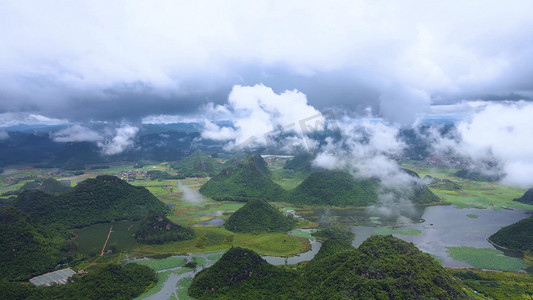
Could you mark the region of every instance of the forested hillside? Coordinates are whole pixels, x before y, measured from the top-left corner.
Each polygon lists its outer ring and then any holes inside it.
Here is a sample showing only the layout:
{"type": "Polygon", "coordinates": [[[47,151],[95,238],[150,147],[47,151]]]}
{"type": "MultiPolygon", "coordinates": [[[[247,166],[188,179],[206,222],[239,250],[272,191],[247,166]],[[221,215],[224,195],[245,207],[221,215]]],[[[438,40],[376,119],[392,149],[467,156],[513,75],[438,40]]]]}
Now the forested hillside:
{"type": "Polygon", "coordinates": [[[0,207],[0,278],[5,278],[11,280],[24,280],[47,271],[52,270],[60,259],[60,253],[59,249],[62,245],[62,239],[57,238],[58,232],[54,233],[38,227],[29,220],[24,213],[15,208],[9,207],[0,207]]]}
{"type": "Polygon", "coordinates": [[[294,220],[287,217],[275,208],[265,201],[260,199],[251,199],[244,206],[231,215],[224,225],[229,230],[235,232],[249,232],[253,233],[270,232],[286,232],[292,229],[295,224],[294,220]]]}
{"type": "Polygon", "coordinates": [[[356,206],[366,206],[376,202],[378,198],[377,191],[378,185],[378,181],[373,179],[357,180],[351,175],[345,171],[321,170],[313,173],[291,192],[288,201],[290,202],[315,205],[356,206]]]}
{"type": "Polygon", "coordinates": [[[181,175],[185,177],[203,177],[214,176],[224,169],[225,165],[214,158],[203,152],[199,150],[192,154],[173,164],[171,167],[177,171],[181,175]]]}
{"type": "Polygon", "coordinates": [[[527,204],[533,204],[533,188],[531,188],[527,190],[522,197],[514,199],[512,200],[519,202],[527,204]]]}
{"type": "Polygon", "coordinates": [[[508,226],[502,228],[490,237],[489,236],[489,240],[499,246],[509,249],[513,250],[533,252],[533,216],[532,216],[518,222],[508,226]]]}
{"type": "MultiPolygon", "coordinates": [[[[380,188],[380,180],[376,178],[356,178],[346,171],[332,170],[321,170],[313,173],[306,178],[301,184],[291,191],[287,201],[300,204],[321,205],[348,206],[367,206],[378,202],[378,192],[380,188]]],[[[413,182],[410,188],[409,199],[414,203],[420,204],[433,203],[441,200],[426,187],[424,183],[413,182]]],[[[407,170],[404,171],[409,175],[418,178],[417,173],[407,170]]],[[[393,194],[399,191],[391,190],[393,194]]]]}
{"type": "Polygon", "coordinates": [[[427,254],[423,253],[412,244],[390,236],[373,236],[367,240],[358,248],[338,248],[327,255],[318,255],[304,268],[293,270],[269,264],[252,251],[239,248],[232,248],[213,266],[198,273],[189,289],[189,294],[198,299],[338,299],[344,298],[361,299],[390,299],[433,298],[444,299],[465,297],[463,287],[443,268],[427,254]]]}
{"type": "Polygon", "coordinates": [[[251,199],[263,199],[269,201],[280,201],[286,196],[286,192],[277,184],[272,181],[270,172],[267,164],[259,154],[254,154],[249,156],[237,166],[225,169],[218,174],[201,187],[200,192],[205,196],[210,197],[215,200],[247,201],[251,199]]]}
{"type": "Polygon", "coordinates": [[[72,282],[66,285],[60,285],[48,287],[37,287],[25,284],[0,281],[0,299],[28,299],[32,300],[53,299],[132,299],[138,296],[142,293],[149,287],[154,285],[157,281],[157,276],[151,268],[133,263],[130,263],[123,266],[115,264],[106,264],[92,267],[87,274],[72,276],[72,282]]]}
{"type": "Polygon", "coordinates": [[[143,243],[152,244],[159,244],[170,241],[174,241],[192,239],[194,236],[194,232],[192,229],[178,225],[169,220],[166,216],[150,211],[143,219],[135,235],[136,240],[143,243]]]}
{"type": "Polygon", "coordinates": [[[127,219],[133,220],[143,218],[148,211],[152,210],[165,215],[170,211],[168,207],[149,192],[146,188],[134,186],[114,176],[103,175],[92,179],[86,179],[70,190],[57,196],[50,195],[38,190],[30,190],[22,192],[15,200],[14,206],[29,215],[32,219],[41,224],[59,223],[67,227],[79,227],[116,220],[127,219]]]}

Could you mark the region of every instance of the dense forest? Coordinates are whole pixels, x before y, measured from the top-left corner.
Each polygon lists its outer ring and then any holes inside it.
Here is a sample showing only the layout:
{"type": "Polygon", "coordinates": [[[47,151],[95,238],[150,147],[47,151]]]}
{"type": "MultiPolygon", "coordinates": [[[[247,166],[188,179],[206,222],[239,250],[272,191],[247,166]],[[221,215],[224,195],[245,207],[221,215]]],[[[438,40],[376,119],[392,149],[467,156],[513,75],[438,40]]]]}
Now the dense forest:
{"type": "Polygon", "coordinates": [[[169,220],[166,216],[150,211],[143,219],[139,227],[135,234],[135,237],[137,241],[148,244],[161,244],[165,242],[193,239],[194,235],[194,231],[192,229],[178,225],[169,220]]]}
{"type": "Polygon", "coordinates": [[[524,194],[524,195],[519,198],[513,199],[513,201],[515,201],[527,204],[533,204],[533,188],[529,188],[524,194]]]}
{"type": "Polygon", "coordinates": [[[271,232],[286,232],[292,229],[296,222],[291,218],[287,217],[275,208],[265,201],[260,199],[254,199],[248,201],[244,206],[231,215],[224,225],[226,229],[235,232],[248,232],[252,233],[271,232]]]}
{"type": "Polygon", "coordinates": [[[30,221],[24,213],[17,208],[9,207],[0,207],[0,278],[5,278],[11,280],[25,280],[34,276],[53,269],[61,258],[60,248],[64,245],[64,241],[57,231],[52,230],[46,227],[40,227],[30,221]]]}
{"type": "Polygon", "coordinates": [[[29,299],[34,300],[53,299],[132,299],[141,294],[157,282],[157,276],[151,268],[133,263],[130,263],[125,265],[109,264],[93,266],[88,273],[80,275],[75,275],[70,279],[71,283],[64,285],[59,285],[48,287],[36,287],[30,284],[23,283],[9,282],[4,280],[0,281],[0,299],[29,299]]]}
{"type": "Polygon", "coordinates": [[[146,188],[134,186],[114,176],[102,175],[92,179],[87,179],[81,182],[75,187],[57,196],[51,195],[38,190],[28,190],[19,194],[14,202],[14,206],[27,214],[35,221],[42,224],[58,223],[70,228],[86,226],[98,223],[124,219],[134,220],[143,218],[149,210],[164,214],[171,212],[168,207],[149,192],[146,188]]]}
{"type": "Polygon", "coordinates": [[[294,269],[270,265],[254,252],[240,248],[232,248],[213,266],[198,273],[188,291],[191,296],[200,299],[337,299],[345,298],[360,299],[396,299],[421,298],[465,298],[463,287],[443,268],[427,254],[423,253],[411,244],[390,236],[373,236],[368,239],[357,249],[350,247],[340,248],[333,246],[336,241],[330,240],[331,245],[321,249],[318,255],[305,266],[294,269]]]}
{"type": "Polygon", "coordinates": [[[215,200],[247,201],[251,199],[263,199],[269,201],[279,201],[285,198],[287,192],[277,184],[272,181],[272,176],[267,164],[259,154],[251,154],[244,161],[234,167],[227,168],[211,179],[200,188],[200,193],[215,200]]]}
{"type": "Polygon", "coordinates": [[[521,251],[525,251],[533,253],[533,216],[529,217],[511,225],[502,228],[493,235],[489,237],[489,241],[490,241],[497,245],[508,249],[521,251]]]}
{"type": "Polygon", "coordinates": [[[288,201],[301,204],[319,205],[352,206],[365,206],[377,202],[378,197],[377,193],[378,181],[374,179],[361,179],[357,180],[350,174],[344,171],[325,170],[321,170],[310,174],[301,184],[291,191],[288,201]]]}
{"type": "Polygon", "coordinates": [[[217,159],[199,150],[197,150],[192,154],[177,162],[170,166],[177,171],[179,175],[186,177],[209,177],[214,176],[224,169],[225,165],[217,159]]]}
{"type": "MultiPolygon", "coordinates": [[[[364,207],[378,202],[378,192],[380,189],[380,183],[379,179],[375,178],[364,179],[355,177],[345,171],[331,170],[319,170],[308,176],[301,184],[291,191],[289,196],[286,201],[300,204],[315,205],[356,206],[364,207]]],[[[441,200],[434,194],[423,183],[414,181],[409,188],[411,192],[406,196],[414,203],[421,204],[438,202],[441,200]]],[[[401,169],[408,174],[418,179],[418,175],[412,171],[401,169]]],[[[390,191],[395,194],[399,191],[390,191]]]]}
{"type": "Polygon", "coordinates": [[[310,171],[312,168],[312,162],[314,158],[315,157],[311,154],[307,152],[301,152],[297,154],[292,158],[286,161],[286,164],[284,165],[284,169],[292,170],[297,171],[310,171]]]}
{"type": "Polygon", "coordinates": [[[503,177],[497,174],[491,175],[485,174],[481,172],[473,170],[468,170],[464,169],[454,173],[455,176],[466,179],[476,181],[487,181],[492,182],[500,180],[503,177]]]}

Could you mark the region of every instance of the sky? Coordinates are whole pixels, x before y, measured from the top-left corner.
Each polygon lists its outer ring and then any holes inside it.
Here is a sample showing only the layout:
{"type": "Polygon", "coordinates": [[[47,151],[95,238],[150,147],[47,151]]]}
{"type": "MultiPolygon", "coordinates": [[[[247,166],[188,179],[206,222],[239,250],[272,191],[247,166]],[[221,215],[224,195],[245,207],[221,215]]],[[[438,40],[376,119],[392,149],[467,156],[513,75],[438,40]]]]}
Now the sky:
{"type": "Polygon", "coordinates": [[[533,93],[533,20],[530,16],[533,6],[531,1],[367,1],[180,1],[66,1],[4,1],[0,6],[0,126],[19,123],[142,122],[196,118],[203,115],[205,105],[225,105],[234,86],[265,85],[278,94],[296,90],[306,95],[309,104],[320,111],[331,107],[358,112],[369,111],[396,123],[409,124],[421,116],[434,113],[437,105],[460,105],[473,100],[532,100],[533,93]]]}
{"type": "Polygon", "coordinates": [[[104,155],[113,155],[132,147],[141,124],[154,123],[198,122],[204,124],[201,138],[225,141],[227,150],[254,144],[269,147],[284,136],[286,151],[305,149],[320,152],[318,164],[325,166],[346,164],[331,157],[339,146],[350,150],[351,161],[362,160],[354,169],[368,168],[372,163],[386,171],[391,163],[385,158],[399,153],[406,147],[396,137],[400,127],[418,126],[423,119],[447,118],[457,120],[455,138],[433,135],[434,130],[427,136],[436,155],[452,151],[473,161],[499,160],[506,175],[502,182],[526,186],[533,185],[533,142],[530,135],[533,130],[533,34],[532,1],[317,1],[52,1],[0,0],[0,141],[10,136],[1,127],[23,124],[69,125],[49,136],[57,142],[88,141],[96,143],[104,155]],[[343,135],[343,141],[330,141],[322,150],[307,134],[318,130],[337,125],[343,135]],[[361,145],[361,134],[370,140],[370,144],[361,145]],[[91,124],[105,124],[98,132],[91,124]],[[231,120],[232,126],[221,124],[222,120],[231,120]]]}

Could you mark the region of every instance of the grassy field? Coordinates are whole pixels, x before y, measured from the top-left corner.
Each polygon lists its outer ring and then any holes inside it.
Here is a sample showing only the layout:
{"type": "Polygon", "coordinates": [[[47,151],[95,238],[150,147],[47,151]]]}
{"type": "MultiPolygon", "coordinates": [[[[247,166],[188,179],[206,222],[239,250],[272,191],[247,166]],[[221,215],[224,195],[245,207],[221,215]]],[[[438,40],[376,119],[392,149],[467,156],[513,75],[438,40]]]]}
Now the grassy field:
{"type": "Polygon", "coordinates": [[[522,260],[515,258],[503,255],[503,253],[497,250],[488,248],[455,247],[447,247],[447,251],[450,257],[456,260],[468,263],[475,268],[482,269],[486,269],[504,271],[512,271],[517,272],[528,267],[522,260]]]}
{"type": "Polygon", "coordinates": [[[262,255],[283,256],[290,256],[310,250],[310,242],[306,239],[280,233],[272,233],[255,235],[253,234],[239,234],[228,231],[222,228],[202,226],[195,228],[196,237],[192,240],[174,242],[158,245],[144,245],[138,244],[132,252],[132,255],[137,257],[150,256],[164,254],[205,253],[223,251],[233,247],[244,247],[255,251],[262,255]]]}
{"type": "Polygon", "coordinates": [[[504,272],[486,271],[467,269],[448,269],[449,272],[457,278],[464,284],[482,296],[497,299],[533,299],[533,275],[524,273],[504,272]]]}
{"type": "Polygon", "coordinates": [[[178,283],[178,287],[176,290],[177,295],[180,300],[190,300],[194,299],[190,297],[187,292],[192,282],[192,278],[188,277],[181,279],[178,283]]]}
{"type": "Polygon", "coordinates": [[[269,168],[272,173],[274,182],[278,184],[283,188],[287,190],[291,190],[298,186],[311,172],[305,172],[289,170],[283,168],[288,158],[271,158],[266,160],[268,163],[269,168]]]}
{"type": "Polygon", "coordinates": [[[533,206],[514,201],[512,200],[523,195],[526,189],[518,187],[504,186],[495,182],[475,181],[466,180],[452,175],[459,170],[454,169],[436,168],[431,168],[410,162],[402,164],[402,167],[412,170],[418,173],[421,178],[427,175],[440,179],[447,179],[460,186],[460,189],[454,190],[438,189],[430,186],[430,188],[437,196],[442,197],[445,201],[455,205],[460,208],[487,208],[496,209],[515,208],[529,210],[533,210],[533,206]]]}
{"type": "Polygon", "coordinates": [[[186,262],[186,258],[182,257],[167,257],[169,258],[159,259],[138,260],[134,261],[134,262],[138,264],[145,265],[157,271],[174,268],[182,266],[186,262]]]}
{"type": "Polygon", "coordinates": [[[75,230],[75,232],[78,236],[75,240],[77,247],[77,252],[87,255],[95,255],[99,254],[103,246],[109,232],[109,229],[112,224],[113,228],[107,245],[106,250],[113,248],[118,252],[125,251],[134,247],[137,243],[133,235],[137,229],[139,222],[137,221],[123,221],[121,222],[96,224],[94,225],[75,230]]]}
{"type": "Polygon", "coordinates": [[[395,234],[399,235],[416,236],[422,234],[422,231],[417,229],[407,228],[399,228],[381,227],[383,228],[378,228],[373,231],[372,234],[375,235],[390,235],[395,234]]]}

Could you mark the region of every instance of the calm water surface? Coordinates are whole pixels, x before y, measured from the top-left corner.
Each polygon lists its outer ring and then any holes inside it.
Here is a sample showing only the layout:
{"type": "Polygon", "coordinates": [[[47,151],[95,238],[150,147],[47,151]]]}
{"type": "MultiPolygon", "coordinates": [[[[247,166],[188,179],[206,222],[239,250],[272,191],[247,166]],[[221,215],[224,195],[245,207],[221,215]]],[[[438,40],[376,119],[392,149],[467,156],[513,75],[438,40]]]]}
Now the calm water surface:
{"type": "Polygon", "coordinates": [[[471,267],[466,263],[453,260],[448,256],[446,247],[495,248],[487,241],[488,237],[503,227],[514,223],[529,216],[526,211],[517,209],[510,210],[504,209],[499,210],[470,208],[466,209],[459,209],[454,206],[431,206],[429,207],[413,207],[410,214],[400,218],[396,216],[388,219],[382,217],[372,216],[366,209],[330,209],[324,208],[299,212],[304,217],[326,226],[332,222],[336,222],[348,225],[356,236],[352,242],[354,247],[358,247],[365,240],[378,228],[382,227],[397,228],[410,228],[422,231],[421,235],[413,236],[394,234],[394,236],[415,244],[420,250],[443,259],[443,266],[456,268],[471,267]],[[478,218],[471,218],[466,215],[476,215],[478,218]]]}

